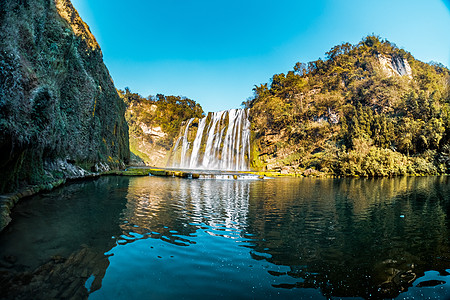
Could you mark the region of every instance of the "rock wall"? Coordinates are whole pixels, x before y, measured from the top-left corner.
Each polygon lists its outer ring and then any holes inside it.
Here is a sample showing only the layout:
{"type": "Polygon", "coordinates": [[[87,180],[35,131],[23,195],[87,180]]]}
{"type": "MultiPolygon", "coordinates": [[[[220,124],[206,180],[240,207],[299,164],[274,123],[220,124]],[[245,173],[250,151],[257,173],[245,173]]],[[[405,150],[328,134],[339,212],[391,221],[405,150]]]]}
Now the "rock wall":
{"type": "Polygon", "coordinates": [[[180,96],[158,94],[154,96],[143,97],[136,93],[131,92],[128,87],[123,91],[119,90],[119,95],[127,105],[125,116],[129,126],[129,140],[132,157],[130,165],[144,165],[162,167],[166,166],[168,155],[175,142],[181,126],[183,122],[191,118],[203,117],[203,110],[200,105],[193,100],[180,96]]]}
{"type": "Polygon", "coordinates": [[[129,161],[128,128],[124,115],[126,106],[118,95],[108,71],[103,62],[101,49],[88,27],[81,19],[69,0],[1,0],[0,5],[0,154],[0,193],[12,191],[23,185],[44,183],[66,177],[67,164],[94,171],[122,166],[129,161]],[[64,169],[58,169],[62,165],[64,169]]]}
{"type": "Polygon", "coordinates": [[[398,56],[390,56],[378,55],[378,59],[381,65],[383,70],[387,76],[406,76],[410,78],[414,77],[413,76],[411,67],[406,59],[398,56]]]}
{"type": "Polygon", "coordinates": [[[130,148],[135,158],[131,160],[131,165],[143,166],[144,165],[164,167],[167,161],[166,157],[170,149],[159,143],[165,140],[168,134],[162,129],[160,125],[154,125],[153,122],[146,122],[143,116],[144,114],[156,115],[160,113],[156,105],[150,105],[144,102],[142,103],[137,102],[135,103],[130,103],[126,113],[128,123],[130,126],[129,136],[130,134],[130,148]]]}

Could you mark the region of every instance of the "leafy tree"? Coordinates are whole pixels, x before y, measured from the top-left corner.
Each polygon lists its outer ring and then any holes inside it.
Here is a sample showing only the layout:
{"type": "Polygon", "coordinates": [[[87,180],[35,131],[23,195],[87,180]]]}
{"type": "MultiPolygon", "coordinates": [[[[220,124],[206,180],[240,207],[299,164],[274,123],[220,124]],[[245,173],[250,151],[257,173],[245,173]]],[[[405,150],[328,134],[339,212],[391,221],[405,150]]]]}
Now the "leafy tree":
{"type": "Polygon", "coordinates": [[[190,118],[203,116],[203,110],[200,105],[193,100],[184,97],[176,96],[167,96],[159,94],[145,98],[136,93],[132,93],[129,88],[125,88],[125,91],[118,90],[120,95],[128,107],[126,117],[129,124],[130,135],[133,138],[145,138],[140,125],[144,124],[148,127],[161,127],[162,131],[167,134],[165,138],[159,141],[160,145],[169,150],[178,132],[182,122],[190,118]]]}
{"type": "Polygon", "coordinates": [[[254,87],[254,96],[242,104],[251,109],[252,124],[258,148],[266,153],[267,168],[281,167],[291,159],[284,158],[284,153],[301,153],[302,159],[296,162],[299,173],[305,168],[323,168],[340,175],[389,176],[407,173],[432,173],[446,168],[433,166],[439,153],[450,141],[450,71],[440,63],[426,64],[415,59],[410,53],[390,42],[374,35],[369,35],[356,45],[345,43],[335,46],[327,52],[325,60],[320,59],[308,63],[298,62],[291,71],[274,75],[270,82],[254,87]],[[334,164],[326,163],[327,159],[322,159],[323,165],[317,159],[329,154],[330,144],[339,149],[334,164]],[[412,75],[399,76],[385,70],[401,65],[411,68],[412,75]],[[263,145],[277,143],[282,146],[271,152],[263,145]],[[367,145],[365,154],[357,154],[357,149],[362,150],[361,145],[367,145]],[[391,161],[401,162],[402,166],[397,169],[391,161]],[[377,172],[374,168],[375,164],[384,170],[377,172]],[[339,163],[347,160],[346,164],[339,163]]]}

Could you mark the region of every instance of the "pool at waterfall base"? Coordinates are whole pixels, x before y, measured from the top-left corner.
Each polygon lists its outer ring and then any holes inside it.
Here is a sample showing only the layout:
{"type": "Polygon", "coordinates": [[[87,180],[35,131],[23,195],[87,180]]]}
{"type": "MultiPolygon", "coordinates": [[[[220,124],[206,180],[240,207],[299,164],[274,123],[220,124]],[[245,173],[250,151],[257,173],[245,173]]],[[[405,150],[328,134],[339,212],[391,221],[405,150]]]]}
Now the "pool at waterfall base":
{"type": "Polygon", "coordinates": [[[105,176],[94,180],[73,182],[55,190],[24,199],[14,209],[11,223],[0,235],[0,299],[209,299],[214,298],[231,299],[450,299],[450,181],[448,177],[411,177],[372,179],[338,179],[292,178],[234,180],[220,179],[192,179],[148,176],[144,177],[105,176]]]}

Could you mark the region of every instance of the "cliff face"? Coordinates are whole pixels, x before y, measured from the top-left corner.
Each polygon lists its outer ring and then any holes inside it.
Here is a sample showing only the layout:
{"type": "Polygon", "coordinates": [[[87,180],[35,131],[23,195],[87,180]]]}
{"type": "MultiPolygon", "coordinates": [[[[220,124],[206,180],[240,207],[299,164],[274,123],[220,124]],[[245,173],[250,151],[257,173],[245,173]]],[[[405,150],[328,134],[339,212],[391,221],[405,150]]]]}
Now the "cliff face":
{"type": "Polygon", "coordinates": [[[412,70],[408,62],[405,58],[403,58],[396,56],[391,57],[387,57],[383,55],[377,55],[377,57],[381,66],[382,70],[384,71],[386,76],[406,76],[412,79],[413,75],[412,70]]]}
{"type": "Polygon", "coordinates": [[[68,0],[1,0],[0,5],[0,154],[0,193],[15,189],[23,183],[34,184],[83,173],[80,166],[93,171],[122,165],[129,161],[128,128],[124,115],[126,106],[118,95],[108,71],[103,62],[101,49],[89,29],[68,0]]]}
{"type": "Polygon", "coordinates": [[[124,92],[119,90],[119,95],[127,105],[126,118],[129,125],[130,147],[132,154],[132,159],[131,164],[137,165],[144,164],[154,166],[164,167],[167,162],[169,152],[175,141],[183,122],[191,118],[199,118],[203,116],[203,110],[200,105],[193,100],[184,97],[176,96],[167,96],[159,94],[145,98],[136,93],[132,93],[127,87],[124,92]]]}
{"type": "Polygon", "coordinates": [[[136,162],[133,156],[132,164],[138,164],[139,158],[142,160],[142,164],[162,167],[166,165],[166,156],[169,150],[169,146],[166,146],[164,143],[167,138],[168,133],[163,130],[160,124],[155,124],[155,122],[148,122],[144,115],[155,115],[159,112],[157,105],[145,103],[133,102],[128,107],[126,114],[127,120],[130,125],[130,129],[129,133],[130,137],[130,147],[133,154],[138,158],[136,162]]]}

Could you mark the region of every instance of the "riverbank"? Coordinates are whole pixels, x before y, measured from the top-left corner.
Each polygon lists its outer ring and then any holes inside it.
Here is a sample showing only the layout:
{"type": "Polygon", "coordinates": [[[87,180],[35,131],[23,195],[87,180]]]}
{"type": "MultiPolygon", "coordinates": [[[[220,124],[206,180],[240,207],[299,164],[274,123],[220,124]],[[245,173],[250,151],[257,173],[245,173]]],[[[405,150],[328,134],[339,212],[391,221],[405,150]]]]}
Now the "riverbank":
{"type": "Polygon", "coordinates": [[[14,207],[21,199],[35,195],[42,192],[50,191],[70,181],[80,180],[99,177],[107,175],[122,176],[158,176],[169,177],[190,178],[195,179],[202,178],[228,177],[231,179],[238,179],[244,176],[254,176],[257,178],[274,177],[276,173],[270,172],[243,172],[235,171],[231,172],[194,170],[182,170],[168,169],[149,167],[130,167],[123,170],[111,170],[94,173],[86,171],[82,172],[78,171],[76,175],[68,176],[67,177],[36,185],[27,185],[11,193],[0,195],[0,233],[11,221],[11,212],[14,207]]]}
{"type": "Polygon", "coordinates": [[[65,183],[67,179],[62,179],[46,184],[28,186],[21,189],[16,192],[0,195],[0,231],[2,231],[12,220],[10,216],[12,208],[17,204],[20,199],[31,196],[43,191],[49,191],[65,183]]]}
{"type": "Polygon", "coordinates": [[[229,176],[235,179],[247,176],[255,176],[261,179],[265,177],[311,177],[334,178],[338,176],[331,175],[320,172],[313,172],[291,173],[279,171],[232,171],[210,170],[199,170],[167,168],[143,167],[131,167],[124,170],[114,170],[103,173],[106,174],[129,176],[149,176],[147,175],[158,176],[176,177],[187,178],[213,178],[217,176],[229,176]]]}
{"type": "Polygon", "coordinates": [[[14,207],[21,199],[32,196],[42,192],[47,192],[52,190],[64,184],[69,181],[73,181],[99,177],[103,174],[97,173],[93,173],[87,174],[87,172],[84,176],[68,178],[64,178],[41,184],[37,185],[29,185],[22,188],[14,192],[0,195],[0,233],[12,220],[10,216],[11,212],[14,207]]]}
{"type": "Polygon", "coordinates": [[[169,168],[143,167],[129,167],[123,170],[118,169],[114,170],[102,171],[97,173],[85,172],[79,172],[77,176],[71,176],[42,184],[26,186],[12,193],[0,195],[0,233],[12,220],[10,216],[12,210],[19,200],[35,195],[42,192],[46,192],[54,189],[70,181],[89,179],[107,175],[120,176],[153,176],[172,177],[196,179],[204,178],[213,179],[211,178],[232,179],[261,179],[275,177],[306,177],[329,178],[335,178],[340,177],[317,172],[301,173],[291,173],[271,171],[216,171],[194,170],[184,170],[169,168]]]}

